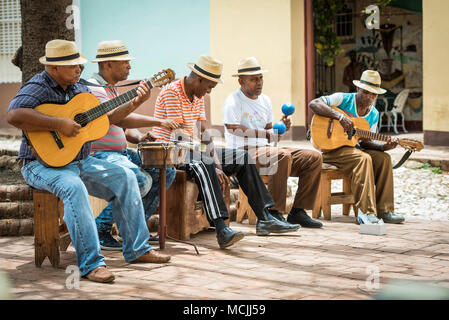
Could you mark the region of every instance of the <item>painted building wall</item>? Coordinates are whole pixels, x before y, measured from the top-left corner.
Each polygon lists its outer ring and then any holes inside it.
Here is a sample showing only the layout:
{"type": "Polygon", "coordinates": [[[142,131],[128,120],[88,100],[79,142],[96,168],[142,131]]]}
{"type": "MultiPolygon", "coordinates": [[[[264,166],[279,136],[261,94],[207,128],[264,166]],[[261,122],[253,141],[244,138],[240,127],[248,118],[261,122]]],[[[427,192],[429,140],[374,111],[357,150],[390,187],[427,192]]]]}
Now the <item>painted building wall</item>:
{"type": "MultiPolygon", "coordinates": [[[[380,17],[380,24],[394,24],[397,26],[402,26],[402,40],[401,37],[401,30],[397,28],[394,32],[393,48],[390,53],[390,57],[394,59],[393,66],[393,70],[403,70],[402,74],[396,77],[391,81],[387,81],[383,78],[383,88],[390,90],[395,95],[405,88],[410,89],[412,94],[409,99],[404,109],[404,113],[406,121],[421,122],[423,117],[422,90],[422,14],[396,8],[386,7],[380,17]],[[400,58],[399,49],[401,45],[401,39],[403,50],[402,67],[400,58]]],[[[342,46],[345,51],[336,60],[335,76],[336,78],[336,91],[348,92],[348,88],[342,81],[345,67],[351,62],[347,54],[351,50],[357,50],[359,60],[365,64],[367,68],[379,70],[381,72],[386,73],[385,64],[383,60],[387,58],[387,54],[382,45],[379,31],[374,33],[366,28],[364,19],[357,17],[355,19],[355,40],[353,43],[343,44],[342,46]]],[[[360,12],[369,5],[372,4],[372,0],[357,0],[355,3],[355,12],[360,12]]],[[[391,105],[394,98],[390,98],[391,105]]]]}
{"type": "MultiPolygon", "coordinates": [[[[186,62],[194,62],[200,54],[209,53],[209,0],[196,0],[192,1],[176,0],[165,1],[147,0],[134,0],[129,2],[116,0],[79,0],[81,16],[81,51],[90,60],[95,58],[98,43],[102,41],[120,39],[124,41],[130,52],[136,59],[131,62],[132,69],[130,73],[129,79],[139,79],[148,78],[161,69],[171,67],[179,78],[191,71],[186,66],[186,62]]],[[[97,70],[97,65],[89,62],[83,74],[88,75],[97,70]]]]}
{"type": "Polygon", "coordinates": [[[239,88],[237,78],[230,76],[237,72],[237,63],[242,58],[253,56],[257,58],[263,68],[269,70],[264,76],[264,87],[263,92],[272,99],[275,119],[281,119],[281,105],[286,102],[292,102],[296,107],[296,111],[292,118],[292,126],[304,126],[305,112],[304,94],[305,90],[304,75],[305,66],[304,47],[304,5],[303,0],[247,0],[243,1],[235,0],[210,0],[210,52],[212,56],[222,61],[224,65],[223,76],[224,84],[216,86],[211,95],[211,121],[214,126],[223,126],[222,104],[228,95],[239,88]]]}
{"type": "Polygon", "coordinates": [[[448,55],[449,47],[449,25],[447,22],[447,14],[449,11],[449,1],[445,0],[427,0],[423,2],[423,50],[424,106],[423,122],[424,138],[426,144],[442,145],[449,145],[449,93],[447,77],[449,73],[448,55]]]}

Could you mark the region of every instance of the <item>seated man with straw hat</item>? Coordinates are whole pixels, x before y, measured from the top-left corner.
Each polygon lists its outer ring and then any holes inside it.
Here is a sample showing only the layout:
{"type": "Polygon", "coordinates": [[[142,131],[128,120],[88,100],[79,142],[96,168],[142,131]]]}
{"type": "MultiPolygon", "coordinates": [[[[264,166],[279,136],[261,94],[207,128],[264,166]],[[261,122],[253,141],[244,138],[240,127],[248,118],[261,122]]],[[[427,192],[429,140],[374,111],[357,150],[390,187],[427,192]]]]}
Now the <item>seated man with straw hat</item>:
{"type": "MultiPolygon", "coordinates": [[[[201,55],[196,63],[189,63],[188,67],[192,70],[188,76],[172,83],[163,89],[157,98],[154,117],[158,119],[172,119],[183,125],[180,138],[191,139],[195,134],[194,129],[199,125],[202,142],[208,145],[208,152],[200,154],[193,152],[187,154],[186,163],[186,170],[194,177],[201,195],[208,220],[216,227],[217,239],[220,248],[227,248],[244,237],[243,233],[234,231],[225,224],[224,220],[228,219],[229,215],[219,185],[229,184],[229,175],[236,174],[243,192],[247,195],[249,203],[258,218],[256,229],[258,235],[267,235],[271,233],[292,232],[298,229],[300,225],[292,225],[274,219],[267,210],[274,204],[272,199],[260,177],[254,164],[249,164],[248,154],[245,150],[225,149],[215,148],[206,128],[206,120],[204,98],[218,83],[222,83],[221,76],[223,66],[221,62],[209,56],[201,55]]],[[[175,136],[169,131],[161,127],[157,127],[152,130],[158,141],[171,141],[175,136]]]]}
{"type": "MultiPolygon", "coordinates": [[[[307,228],[322,228],[322,223],[309,217],[304,209],[312,209],[318,192],[322,162],[321,154],[313,150],[272,146],[270,142],[280,140],[281,135],[274,135],[272,131],[273,125],[273,116],[272,103],[268,96],[262,93],[263,83],[263,73],[268,71],[261,68],[256,58],[251,57],[240,60],[238,64],[238,73],[232,76],[238,77],[240,88],[229,95],[225,101],[223,107],[226,144],[228,148],[242,148],[247,149],[249,154],[254,158],[261,174],[263,166],[264,175],[268,176],[268,189],[275,202],[274,206],[268,209],[272,215],[281,221],[298,224],[307,228]],[[281,212],[286,211],[287,184],[288,176],[299,177],[298,187],[292,207],[286,221],[281,212]],[[271,157],[274,161],[265,161],[267,157],[271,157]]],[[[281,120],[286,124],[287,131],[290,127],[290,120],[284,115],[281,120]]]]}
{"type": "MultiPolygon", "coordinates": [[[[323,152],[323,161],[336,166],[346,175],[351,176],[351,187],[354,194],[357,208],[367,215],[369,220],[374,223],[378,223],[378,218],[382,218],[387,223],[400,223],[404,221],[404,217],[393,213],[394,207],[394,194],[392,165],[390,156],[385,151],[395,148],[399,142],[398,138],[391,138],[388,142],[382,145],[369,140],[360,140],[360,148],[346,146],[327,152],[323,152]]],[[[329,96],[323,96],[310,102],[309,106],[314,113],[326,117],[338,120],[347,133],[352,130],[354,125],[351,118],[358,117],[366,119],[372,132],[377,132],[377,124],[380,116],[375,106],[375,102],[379,94],[383,94],[387,91],[381,88],[381,77],[377,71],[365,70],[359,80],[352,81],[357,88],[357,93],[336,93],[329,96]],[[346,115],[333,110],[330,106],[336,107],[342,110],[346,115]]]]}
{"type": "MultiPolygon", "coordinates": [[[[132,170],[136,175],[145,212],[145,220],[147,221],[155,211],[159,202],[159,169],[152,169],[144,170],[140,168],[141,163],[137,151],[127,148],[127,132],[135,138],[133,142],[144,142],[147,136],[141,133],[135,128],[150,127],[158,125],[170,130],[178,129],[180,125],[172,120],[160,120],[146,115],[131,113],[116,117],[111,123],[106,135],[92,143],[92,155],[96,158],[107,161],[132,170]]],[[[131,69],[130,60],[134,60],[123,41],[119,40],[101,41],[98,45],[96,58],[90,62],[98,63],[98,73],[94,73],[88,81],[93,84],[102,86],[88,86],[91,91],[101,103],[111,100],[119,95],[116,84],[127,79],[131,69]]],[[[99,215],[95,220],[97,225],[100,245],[103,250],[122,250],[122,244],[112,237],[111,232],[113,221],[111,202],[99,215]]],[[[169,168],[166,175],[167,179],[166,188],[170,186],[176,177],[176,170],[169,168]]],[[[150,242],[156,244],[158,239],[150,236],[150,242]]]]}
{"type": "MultiPolygon", "coordinates": [[[[89,194],[112,202],[112,211],[123,240],[123,256],[127,262],[166,262],[171,258],[153,251],[148,243],[149,234],[144,217],[144,211],[135,174],[130,170],[90,156],[91,142],[85,143],[73,161],[66,165],[55,168],[49,166],[36,157],[25,135],[23,136],[18,158],[25,181],[31,186],[37,189],[47,190],[63,200],[64,206],[64,219],[70,234],[71,239],[76,251],[77,262],[81,275],[92,281],[99,282],[112,282],[115,277],[106,267],[105,259],[101,252],[93,214],[90,207],[89,194]]],[[[60,108],[78,94],[89,92],[86,86],[78,83],[81,73],[80,65],[88,62],[79,52],[75,42],[63,40],[53,40],[46,43],[45,56],[40,59],[46,70],[36,75],[23,85],[10,104],[7,115],[7,122],[24,131],[50,131],[69,137],[76,137],[80,132],[81,125],[72,119],[49,116],[35,110],[37,106],[47,103],[55,104],[55,108],[60,108]]],[[[128,114],[149,97],[149,87],[142,82],[137,89],[137,97],[113,111],[128,114]]],[[[113,118],[113,112],[107,116],[113,118]]]]}

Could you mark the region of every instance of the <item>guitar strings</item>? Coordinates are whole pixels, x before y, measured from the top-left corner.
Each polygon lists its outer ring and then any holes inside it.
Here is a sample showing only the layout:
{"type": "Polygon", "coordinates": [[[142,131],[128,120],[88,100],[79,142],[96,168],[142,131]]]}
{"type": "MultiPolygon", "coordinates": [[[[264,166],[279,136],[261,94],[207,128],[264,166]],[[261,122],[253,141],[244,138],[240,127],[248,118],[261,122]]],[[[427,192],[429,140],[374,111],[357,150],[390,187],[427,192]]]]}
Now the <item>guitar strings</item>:
{"type": "Polygon", "coordinates": [[[123,94],[116,97],[97,106],[85,112],[81,113],[77,120],[80,121],[80,124],[86,124],[91,121],[96,119],[101,116],[118,106],[128,102],[137,96],[137,87],[128,91],[123,94]]]}
{"type": "MultiPolygon", "coordinates": [[[[85,125],[117,107],[123,104],[128,102],[137,96],[137,87],[124,93],[93,108],[89,110],[78,115],[77,120],[81,125],[85,125]]],[[[153,77],[153,79],[145,80],[150,87],[150,89],[154,87],[154,82],[158,85],[163,83],[166,74],[162,75],[162,72],[153,77]],[[158,80],[158,76],[160,77],[158,80]]]]}

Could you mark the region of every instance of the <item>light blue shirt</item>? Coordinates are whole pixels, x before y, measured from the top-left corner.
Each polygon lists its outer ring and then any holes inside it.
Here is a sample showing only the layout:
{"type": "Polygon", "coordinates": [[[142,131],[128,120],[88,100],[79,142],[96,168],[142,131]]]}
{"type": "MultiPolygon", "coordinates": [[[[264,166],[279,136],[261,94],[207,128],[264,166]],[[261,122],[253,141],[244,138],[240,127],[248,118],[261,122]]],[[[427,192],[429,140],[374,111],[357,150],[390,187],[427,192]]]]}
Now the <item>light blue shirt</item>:
{"type": "Polygon", "coordinates": [[[379,119],[379,111],[375,108],[374,103],[370,106],[370,110],[368,112],[365,116],[359,116],[357,112],[355,93],[343,93],[335,93],[329,96],[322,96],[321,99],[329,106],[337,107],[346,113],[346,115],[350,117],[354,117],[363,118],[367,120],[369,124],[371,132],[377,132],[377,126],[379,119]]]}

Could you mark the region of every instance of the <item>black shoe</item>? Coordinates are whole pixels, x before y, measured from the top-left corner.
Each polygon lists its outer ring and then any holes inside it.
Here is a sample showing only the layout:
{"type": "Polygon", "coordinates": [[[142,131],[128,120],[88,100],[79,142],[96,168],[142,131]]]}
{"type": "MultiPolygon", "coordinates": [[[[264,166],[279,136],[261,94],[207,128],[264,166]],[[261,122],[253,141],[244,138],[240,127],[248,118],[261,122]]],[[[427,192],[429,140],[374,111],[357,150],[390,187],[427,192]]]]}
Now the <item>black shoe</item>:
{"type": "Polygon", "coordinates": [[[258,220],[256,226],[256,234],[260,236],[263,236],[268,235],[271,233],[280,233],[293,232],[299,229],[300,225],[299,224],[295,224],[285,223],[276,219],[272,219],[274,220],[262,221],[264,220],[258,220]]]}
{"type": "Polygon", "coordinates": [[[226,227],[217,233],[217,240],[219,245],[221,249],[223,249],[232,245],[240,240],[244,238],[244,234],[241,232],[234,232],[231,228],[227,227],[226,227]]]}
{"type": "Polygon", "coordinates": [[[318,221],[314,220],[308,216],[304,209],[291,208],[293,209],[290,212],[287,217],[287,221],[290,223],[300,224],[302,227],[309,228],[320,228],[322,227],[322,223],[318,221]]]}
{"type": "Polygon", "coordinates": [[[405,218],[402,216],[395,214],[391,212],[385,212],[387,213],[382,213],[378,214],[378,218],[383,220],[386,223],[398,224],[404,222],[405,218]]]}
{"type": "Polygon", "coordinates": [[[122,249],[122,244],[115,240],[110,233],[111,232],[99,232],[98,235],[101,249],[106,250],[117,251],[121,251],[122,249]]]}
{"type": "Polygon", "coordinates": [[[287,223],[287,221],[283,216],[278,210],[268,210],[271,215],[276,219],[285,223],[287,223]]]}

